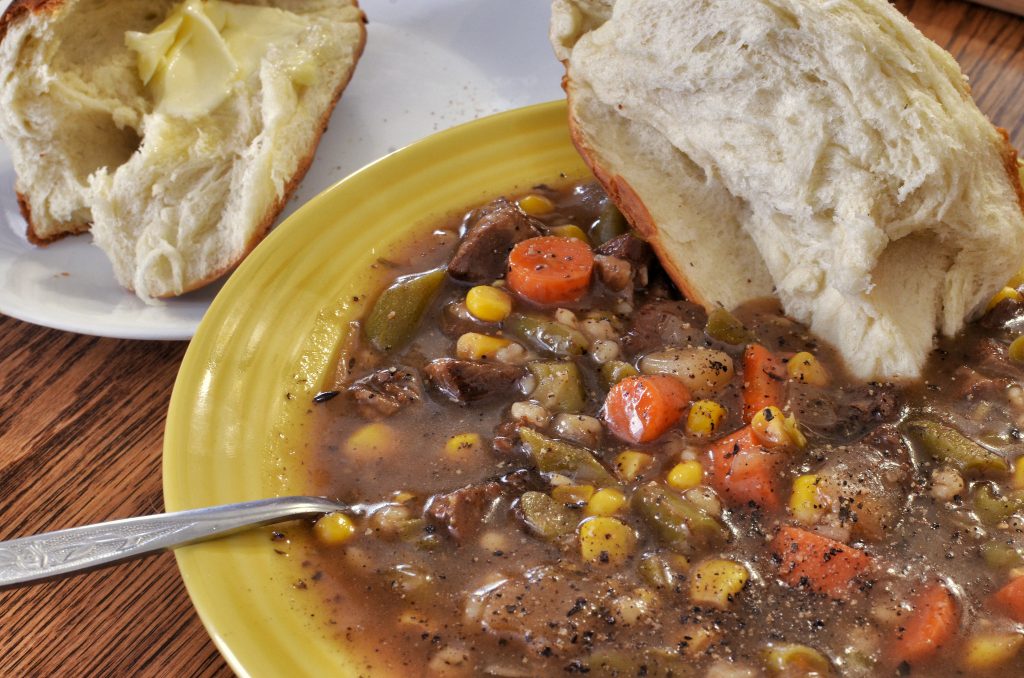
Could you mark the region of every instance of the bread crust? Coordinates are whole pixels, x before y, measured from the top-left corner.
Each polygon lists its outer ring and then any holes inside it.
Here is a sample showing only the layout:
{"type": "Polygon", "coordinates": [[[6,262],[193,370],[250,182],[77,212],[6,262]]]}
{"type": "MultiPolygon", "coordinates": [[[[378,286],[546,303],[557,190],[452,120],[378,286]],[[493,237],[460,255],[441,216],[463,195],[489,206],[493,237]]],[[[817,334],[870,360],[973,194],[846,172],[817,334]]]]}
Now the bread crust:
{"type": "Polygon", "coordinates": [[[996,128],[1002,139],[1001,150],[1004,166],[1008,174],[1011,185],[1017,196],[1018,202],[1023,214],[1024,212],[1024,187],[1022,187],[1017,150],[1010,144],[1008,131],[1000,126],[996,128]]]}
{"type": "Polygon", "coordinates": [[[16,21],[30,14],[52,13],[64,5],[65,0],[14,0],[0,16],[0,43],[5,38],[11,25],[16,21]]]}
{"type": "Polygon", "coordinates": [[[333,95],[331,104],[325,110],[318,124],[318,131],[307,153],[300,162],[292,176],[287,183],[282,194],[270,207],[248,243],[231,262],[202,279],[186,285],[181,292],[156,295],[160,299],[170,299],[199,289],[217,280],[238,266],[267,235],[271,226],[285,206],[293,193],[303,179],[312,163],[321,138],[328,126],[330,117],[354,73],[365,47],[367,32],[365,26],[367,22],[365,14],[359,6],[358,2],[353,2],[354,7],[359,8],[362,16],[360,28],[360,40],[354,51],[353,67],[346,78],[340,82],[333,95]]]}

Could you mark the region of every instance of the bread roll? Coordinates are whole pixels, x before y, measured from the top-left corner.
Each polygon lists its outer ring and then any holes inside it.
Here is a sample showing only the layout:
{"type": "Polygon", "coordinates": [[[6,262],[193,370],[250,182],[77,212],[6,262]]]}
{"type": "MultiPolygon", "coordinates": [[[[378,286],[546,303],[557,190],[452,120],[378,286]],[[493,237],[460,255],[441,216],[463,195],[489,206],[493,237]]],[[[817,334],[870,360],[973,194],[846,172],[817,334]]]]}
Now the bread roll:
{"type": "Polygon", "coordinates": [[[0,20],[0,63],[5,74],[0,84],[0,135],[9,146],[17,175],[17,190],[32,241],[39,243],[91,229],[95,243],[109,255],[119,282],[145,299],[181,295],[218,277],[238,263],[263,236],[308,168],[333,107],[352,74],[365,40],[364,17],[354,0],[279,0],[275,2],[223,3],[191,0],[185,5],[167,0],[68,0],[47,2],[16,0],[0,20]],[[222,52],[201,53],[191,74],[199,84],[176,95],[184,75],[161,77],[172,57],[151,57],[156,74],[147,85],[141,77],[145,56],[138,46],[158,26],[169,38],[166,46],[188,43],[222,52]],[[192,21],[212,33],[184,33],[192,21]],[[232,51],[216,46],[218,30],[232,51]],[[273,7],[264,14],[253,14],[255,7],[273,7]],[[142,36],[135,44],[129,34],[142,36]]]}
{"type": "Polygon", "coordinates": [[[554,0],[550,35],[557,55],[565,63],[570,127],[578,149],[634,226],[650,240],[671,275],[688,296],[707,307],[730,307],[760,296],[778,294],[787,312],[838,347],[852,372],[862,378],[918,377],[938,331],[951,336],[980,309],[1024,261],[1024,205],[1014,149],[973,103],[965,77],[953,59],[884,0],[588,0],[554,0]]]}

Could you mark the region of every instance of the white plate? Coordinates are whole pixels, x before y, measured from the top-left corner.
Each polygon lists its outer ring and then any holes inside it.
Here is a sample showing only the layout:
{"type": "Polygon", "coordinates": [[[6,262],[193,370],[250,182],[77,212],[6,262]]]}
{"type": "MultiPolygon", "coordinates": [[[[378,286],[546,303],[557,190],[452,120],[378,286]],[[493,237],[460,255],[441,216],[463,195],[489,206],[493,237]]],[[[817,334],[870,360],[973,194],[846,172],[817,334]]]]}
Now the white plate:
{"type": "MultiPolygon", "coordinates": [[[[320,143],[314,163],[279,220],[305,201],[362,166],[435,131],[499,111],[563,97],[560,85],[562,71],[546,38],[550,0],[362,0],[369,23],[366,49],[320,143]]],[[[0,313],[50,327],[93,335],[141,339],[190,339],[219,284],[154,307],[119,288],[104,254],[92,245],[88,235],[67,238],[45,248],[32,247],[24,238],[25,226],[13,194],[14,173],[8,153],[0,147],[0,313]]]]}

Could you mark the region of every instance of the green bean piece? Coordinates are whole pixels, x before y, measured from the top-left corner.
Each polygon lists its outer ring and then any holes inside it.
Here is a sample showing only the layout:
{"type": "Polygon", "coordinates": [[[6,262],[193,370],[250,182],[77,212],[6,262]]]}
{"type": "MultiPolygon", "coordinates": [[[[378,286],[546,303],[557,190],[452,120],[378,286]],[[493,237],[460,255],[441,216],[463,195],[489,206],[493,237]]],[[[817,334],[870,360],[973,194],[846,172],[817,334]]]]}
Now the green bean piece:
{"type": "Polygon", "coordinates": [[[642,556],[638,565],[638,573],[641,579],[650,586],[662,589],[668,589],[675,586],[677,573],[668,560],[663,555],[656,553],[649,553],[642,556]]]}
{"type": "Polygon", "coordinates": [[[577,518],[572,511],[542,492],[529,491],[523,494],[519,501],[524,520],[532,532],[546,540],[552,540],[573,532],[578,522],[577,518]]]}
{"type": "Polygon", "coordinates": [[[796,644],[772,644],[765,653],[765,666],[770,676],[780,678],[822,678],[837,675],[830,661],[820,652],[808,646],[796,644]]]}
{"type": "Polygon", "coordinates": [[[583,409],[586,403],[586,398],[579,369],[575,363],[566,361],[535,361],[526,365],[537,383],[530,395],[548,410],[554,412],[577,413],[583,409]]]}
{"type": "Polygon", "coordinates": [[[629,225],[623,214],[611,200],[607,200],[600,213],[598,218],[590,228],[588,235],[591,241],[596,247],[612,239],[629,231],[629,225]]]}
{"type": "Polygon", "coordinates": [[[436,269],[420,274],[400,277],[378,297],[365,323],[364,330],[369,341],[378,351],[389,352],[398,349],[412,339],[419,324],[430,303],[440,288],[445,276],[445,269],[436,269]]]}
{"type": "Polygon", "coordinates": [[[755,341],[755,336],[732,313],[721,307],[716,307],[708,316],[705,331],[708,337],[732,345],[743,345],[755,341]]]}
{"type": "Polygon", "coordinates": [[[980,552],[986,564],[991,568],[995,570],[1007,570],[1024,564],[1024,558],[1018,549],[1003,541],[997,540],[992,540],[982,544],[980,548],[980,552]]]}
{"type": "Polygon", "coordinates": [[[659,541],[669,548],[683,554],[689,554],[699,549],[722,543],[728,540],[729,534],[726,528],[716,519],[691,502],[653,483],[640,487],[634,494],[631,503],[633,508],[649,526],[659,541]]]}
{"type": "Polygon", "coordinates": [[[1008,357],[1012,360],[1019,363],[1024,362],[1024,334],[1014,339],[1010,344],[1008,348],[1008,357]]]}
{"type": "Polygon", "coordinates": [[[600,369],[600,373],[602,384],[606,389],[609,389],[621,380],[631,376],[636,376],[640,373],[633,365],[627,362],[616,360],[612,360],[602,365],[600,369]]]}
{"type": "Polygon", "coordinates": [[[1010,469],[1008,462],[1000,456],[971,440],[955,429],[933,420],[918,419],[907,421],[903,427],[905,434],[923,451],[938,461],[950,464],[970,478],[1006,476],[1010,469]]]}
{"type": "Polygon", "coordinates": [[[512,314],[503,322],[503,328],[510,333],[521,340],[528,343],[538,350],[551,352],[557,355],[566,357],[580,355],[589,347],[589,343],[585,335],[575,329],[551,319],[536,315],[512,314]]]}
{"type": "Polygon", "coordinates": [[[585,448],[559,440],[550,438],[528,427],[520,427],[517,432],[523,444],[541,472],[567,475],[577,482],[588,482],[603,486],[615,484],[615,480],[590,451],[585,448]]]}
{"type": "Polygon", "coordinates": [[[972,493],[972,507],[979,520],[988,525],[994,525],[1006,520],[1016,513],[1024,509],[1024,493],[1017,491],[1004,496],[998,494],[990,483],[977,484],[972,493]]]}

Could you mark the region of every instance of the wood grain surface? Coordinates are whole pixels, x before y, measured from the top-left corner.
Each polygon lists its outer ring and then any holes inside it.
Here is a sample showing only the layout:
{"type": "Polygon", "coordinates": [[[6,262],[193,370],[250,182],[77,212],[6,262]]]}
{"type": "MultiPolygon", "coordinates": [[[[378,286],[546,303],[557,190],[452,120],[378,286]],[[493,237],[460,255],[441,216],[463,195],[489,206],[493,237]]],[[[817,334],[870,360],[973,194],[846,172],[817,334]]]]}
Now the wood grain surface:
{"type": "MultiPolygon", "coordinates": [[[[186,347],[183,343],[121,341],[80,336],[41,328],[0,316],[0,516],[0,538],[162,510],[160,463],[164,418],[175,374],[186,347]]],[[[166,554],[67,580],[0,593],[0,676],[148,676],[230,675],[191,606],[171,556],[166,554]]],[[[980,107],[998,124],[1008,129],[1017,148],[1024,144],[1024,19],[955,0],[897,0],[896,7],[908,14],[923,31],[955,55],[971,78],[980,107]]]]}

